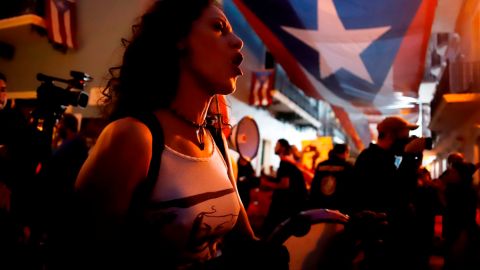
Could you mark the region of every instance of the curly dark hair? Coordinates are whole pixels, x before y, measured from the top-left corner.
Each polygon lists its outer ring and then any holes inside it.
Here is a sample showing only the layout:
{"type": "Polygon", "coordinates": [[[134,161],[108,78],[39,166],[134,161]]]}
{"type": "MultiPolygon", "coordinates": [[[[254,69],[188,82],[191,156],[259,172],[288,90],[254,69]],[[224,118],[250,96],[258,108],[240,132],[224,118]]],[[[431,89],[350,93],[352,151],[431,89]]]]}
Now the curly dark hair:
{"type": "Polygon", "coordinates": [[[179,63],[184,52],[178,47],[178,43],[189,35],[193,22],[197,20],[205,9],[212,4],[220,6],[215,0],[157,0],[152,6],[141,18],[139,23],[132,27],[133,36],[130,41],[123,40],[125,50],[121,66],[110,68],[111,77],[103,93],[104,97],[103,101],[105,105],[104,112],[110,121],[124,117],[144,112],[150,112],[156,109],[168,107],[176,95],[179,77],[179,63]]]}

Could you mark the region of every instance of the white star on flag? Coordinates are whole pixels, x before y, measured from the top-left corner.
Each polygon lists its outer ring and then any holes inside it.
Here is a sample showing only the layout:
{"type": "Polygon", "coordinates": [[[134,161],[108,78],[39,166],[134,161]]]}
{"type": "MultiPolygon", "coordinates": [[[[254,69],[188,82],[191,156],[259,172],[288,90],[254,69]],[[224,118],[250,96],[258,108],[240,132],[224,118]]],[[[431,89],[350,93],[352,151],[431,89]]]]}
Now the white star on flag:
{"type": "Polygon", "coordinates": [[[320,76],[323,79],[338,71],[342,68],[371,83],[374,83],[362,60],[359,55],[373,42],[390,29],[390,26],[373,28],[346,30],[337,13],[333,0],[317,0],[317,30],[313,30],[299,29],[285,26],[281,27],[287,32],[319,52],[320,76]]]}

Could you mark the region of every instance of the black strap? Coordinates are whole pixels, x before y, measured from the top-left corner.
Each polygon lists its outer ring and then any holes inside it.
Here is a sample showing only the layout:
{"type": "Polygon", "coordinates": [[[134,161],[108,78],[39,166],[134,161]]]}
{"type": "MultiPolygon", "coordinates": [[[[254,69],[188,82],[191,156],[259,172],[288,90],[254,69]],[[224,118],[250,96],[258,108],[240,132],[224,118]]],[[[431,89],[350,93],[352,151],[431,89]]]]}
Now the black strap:
{"type": "Polygon", "coordinates": [[[152,135],[152,155],[149,166],[149,170],[146,178],[137,188],[134,193],[132,198],[132,202],[131,206],[133,207],[132,211],[137,211],[143,208],[148,201],[151,193],[157,180],[161,162],[162,153],[164,149],[164,137],[163,130],[160,123],[156,117],[153,113],[143,113],[145,114],[134,115],[134,117],[146,125],[149,129],[152,135]]]}
{"type": "Polygon", "coordinates": [[[222,131],[214,126],[210,125],[207,125],[207,128],[210,132],[214,140],[216,145],[219,149],[226,163],[227,161],[228,163],[228,157],[226,151],[228,149],[226,149],[222,135],[222,131]]]}
{"type": "MultiPolygon", "coordinates": [[[[155,242],[158,238],[154,237],[157,228],[144,219],[144,210],[148,207],[153,190],[157,180],[161,162],[162,153],[165,147],[163,130],[160,123],[153,113],[133,116],[148,127],[152,135],[152,156],[147,177],[135,190],[131,202],[129,212],[127,215],[126,231],[124,232],[125,240],[122,247],[127,250],[130,257],[126,259],[138,268],[138,264],[142,263],[150,269],[156,264],[161,263],[161,268],[171,268],[165,265],[165,260],[161,260],[162,256],[169,256],[167,251],[163,250],[157,251],[155,242]]],[[[221,131],[212,127],[208,127],[226,162],[226,150],[221,131]]]]}
{"type": "MultiPolygon", "coordinates": [[[[139,214],[144,207],[149,204],[149,199],[157,180],[161,162],[162,153],[165,147],[164,144],[164,137],[163,130],[156,116],[152,113],[142,114],[133,116],[147,126],[152,134],[152,156],[149,167],[147,179],[140,184],[135,191],[132,198],[131,208],[132,214],[139,214]]],[[[228,162],[225,144],[220,130],[210,125],[206,127],[210,132],[225,161],[228,162]]]]}

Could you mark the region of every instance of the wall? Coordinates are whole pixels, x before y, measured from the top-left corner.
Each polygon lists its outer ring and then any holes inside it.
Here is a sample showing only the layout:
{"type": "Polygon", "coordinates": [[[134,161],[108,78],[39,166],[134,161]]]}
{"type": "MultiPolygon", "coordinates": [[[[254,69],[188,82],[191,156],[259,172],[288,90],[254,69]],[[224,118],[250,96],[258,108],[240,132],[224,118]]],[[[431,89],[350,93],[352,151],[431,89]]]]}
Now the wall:
{"type": "Polygon", "coordinates": [[[131,32],[131,25],[138,14],[142,12],[150,0],[133,1],[129,0],[104,0],[100,1],[90,0],[77,1],[78,31],[79,49],[75,51],[69,51],[65,54],[54,49],[46,38],[32,32],[27,40],[21,39],[15,44],[15,55],[13,60],[0,59],[0,70],[5,73],[8,78],[10,91],[35,91],[39,83],[36,79],[36,74],[39,72],[56,77],[69,78],[70,69],[86,72],[93,77],[94,81],[89,84],[90,87],[104,84],[109,67],[118,64],[119,58],[122,52],[121,47],[121,38],[128,37],[131,32]]]}

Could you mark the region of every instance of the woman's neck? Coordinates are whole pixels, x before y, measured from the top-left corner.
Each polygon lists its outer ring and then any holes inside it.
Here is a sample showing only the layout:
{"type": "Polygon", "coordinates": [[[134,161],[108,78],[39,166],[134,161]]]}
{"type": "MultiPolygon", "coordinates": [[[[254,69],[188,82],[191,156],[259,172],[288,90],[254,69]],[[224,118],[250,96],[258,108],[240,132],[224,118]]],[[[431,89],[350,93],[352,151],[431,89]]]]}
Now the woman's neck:
{"type": "Polygon", "coordinates": [[[211,99],[211,96],[207,95],[206,91],[204,91],[198,88],[193,87],[189,89],[183,88],[179,88],[177,95],[173,102],[171,103],[170,108],[175,111],[179,113],[184,117],[191,121],[199,124],[204,123],[207,114],[211,99]]]}
{"type": "MultiPolygon", "coordinates": [[[[208,94],[208,92],[194,85],[190,84],[186,87],[185,83],[180,83],[176,96],[167,111],[168,118],[171,124],[167,124],[171,127],[175,127],[176,132],[189,141],[193,142],[198,146],[200,151],[207,150],[206,152],[210,153],[213,145],[205,136],[206,117],[208,112],[211,98],[208,94]],[[180,121],[184,124],[179,125],[180,121]],[[177,121],[172,122],[174,119],[177,121]]],[[[178,150],[184,153],[190,153],[191,147],[185,147],[186,144],[178,143],[177,139],[172,139],[169,144],[179,146],[178,150]]],[[[165,141],[169,140],[168,133],[165,141]]],[[[191,154],[196,155],[199,153],[194,152],[191,154]]]]}

